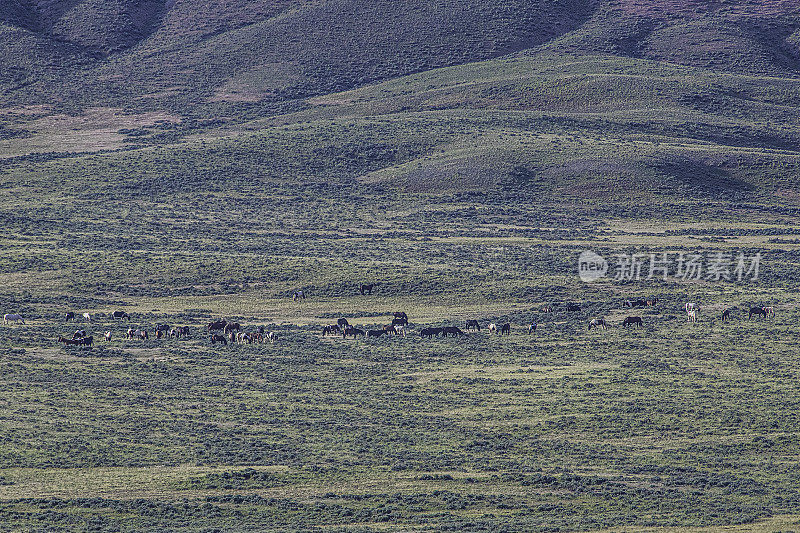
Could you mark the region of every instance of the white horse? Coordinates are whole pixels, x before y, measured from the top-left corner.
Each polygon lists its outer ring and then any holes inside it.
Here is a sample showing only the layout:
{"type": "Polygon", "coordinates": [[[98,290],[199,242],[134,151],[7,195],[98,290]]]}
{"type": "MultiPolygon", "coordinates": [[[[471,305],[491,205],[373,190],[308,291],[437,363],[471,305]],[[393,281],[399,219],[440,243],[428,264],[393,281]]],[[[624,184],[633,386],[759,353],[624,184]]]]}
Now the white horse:
{"type": "Polygon", "coordinates": [[[605,330],[608,326],[606,322],[603,318],[595,318],[590,321],[590,322],[588,326],[588,330],[591,330],[593,328],[601,328],[605,330]]]}
{"type": "Polygon", "coordinates": [[[487,328],[489,334],[496,333],[497,333],[498,329],[496,324],[494,323],[490,323],[487,328]]]}
{"type": "Polygon", "coordinates": [[[775,315],[774,307],[770,306],[765,306],[763,308],[766,314],[765,316],[768,317],[774,317],[775,315]]]}
{"type": "Polygon", "coordinates": [[[687,311],[687,321],[690,322],[696,322],[697,320],[697,311],[696,309],[692,309],[687,311]]]}
{"type": "Polygon", "coordinates": [[[3,316],[4,324],[8,324],[10,322],[23,322],[21,323],[25,325],[23,317],[19,314],[6,314],[3,316]]]}
{"type": "Polygon", "coordinates": [[[112,332],[110,331],[106,331],[104,334],[104,338],[106,342],[111,342],[112,338],[112,332]]]}
{"type": "Polygon", "coordinates": [[[687,313],[693,310],[699,310],[699,308],[696,303],[691,302],[685,304],[685,310],[687,313]]]}
{"type": "Polygon", "coordinates": [[[269,338],[270,343],[274,343],[276,339],[276,336],[274,332],[267,332],[265,336],[268,340],[269,338]]]}
{"type": "Polygon", "coordinates": [[[396,335],[402,336],[405,337],[406,335],[406,331],[404,326],[400,325],[394,325],[393,327],[396,335]]]}
{"type": "Polygon", "coordinates": [[[91,322],[91,314],[87,312],[82,314],[83,318],[86,319],[87,322],[91,322]]]}

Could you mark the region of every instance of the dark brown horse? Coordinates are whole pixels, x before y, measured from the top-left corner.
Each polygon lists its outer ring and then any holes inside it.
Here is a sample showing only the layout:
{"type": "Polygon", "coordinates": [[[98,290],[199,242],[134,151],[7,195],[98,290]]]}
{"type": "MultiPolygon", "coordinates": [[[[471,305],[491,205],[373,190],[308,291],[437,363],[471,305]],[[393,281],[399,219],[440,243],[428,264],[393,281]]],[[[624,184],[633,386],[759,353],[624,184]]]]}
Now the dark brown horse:
{"type": "Polygon", "coordinates": [[[222,320],[215,321],[208,324],[207,328],[209,332],[217,330],[224,330],[228,322],[224,319],[220,319],[222,320]]]}
{"type": "Polygon", "coordinates": [[[629,316],[624,319],[622,324],[624,328],[625,327],[632,326],[641,327],[643,326],[643,322],[641,317],[629,316]]]}
{"type": "Polygon", "coordinates": [[[210,336],[210,341],[212,345],[217,343],[221,343],[225,345],[228,343],[224,335],[214,334],[210,336]]]}
{"type": "Polygon", "coordinates": [[[362,295],[369,294],[371,295],[373,289],[375,284],[373,283],[371,284],[361,284],[359,289],[360,289],[361,296],[362,295]]]}
{"type": "Polygon", "coordinates": [[[481,331],[481,328],[479,323],[478,320],[470,319],[471,320],[466,320],[465,325],[465,329],[468,330],[474,330],[481,331]]]}
{"type": "Polygon", "coordinates": [[[768,313],[765,307],[751,307],[749,310],[749,317],[747,318],[752,318],[754,314],[755,315],[762,316],[760,317],[766,318],[768,313]]]}
{"type": "Polygon", "coordinates": [[[322,332],[322,336],[338,334],[340,331],[340,329],[338,325],[326,325],[325,327],[324,325],[322,332]]]}
{"type": "Polygon", "coordinates": [[[500,335],[507,334],[505,335],[510,335],[511,327],[510,323],[506,323],[501,326],[500,333],[500,335]]]}

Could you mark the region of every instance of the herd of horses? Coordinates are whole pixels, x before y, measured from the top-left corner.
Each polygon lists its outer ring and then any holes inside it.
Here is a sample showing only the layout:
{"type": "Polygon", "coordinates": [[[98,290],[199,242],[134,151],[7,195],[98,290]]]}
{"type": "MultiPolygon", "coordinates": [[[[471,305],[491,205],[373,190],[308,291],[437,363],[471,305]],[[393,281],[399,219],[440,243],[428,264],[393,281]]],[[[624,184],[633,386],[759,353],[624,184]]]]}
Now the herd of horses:
{"type": "MultiPolygon", "coordinates": [[[[206,327],[210,344],[233,344],[274,343],[276,339],[275,332],[266,331],[265,326],[259,326],[253,331],[244,331],[240,323],[219,319],[209,323],[206,327]]],[[[405,311],[394,312],[392,322],[377,329],[361,329],[350,324],[346,318],[338,318],[337,323],[322,326],[322,337],[332,336],[372,338],[391,335],[405,337],[409,329],[409,320],[405,311]]],[[[481,323],[475,319],[466,319],[463,330],[456,326],[424,327],[419,330],[421,338],[448,337],[462,337],[471,332],[482,331],[481,323]]],[[[190,326],[171,326],[167,324],[157,324],[153,330],[155,339],[190,337],[190,326]]],[[[79,328],[69,337],[59,336],[57,341],[65,345],[92,346],[95,338],[79,328]]],[[[747,319],[775,317],[774,306],[753,306],[747,308],[747,319]]],[[[512,324],[508,322],[501,324],[490,323],[484,327],[489,334],[510,335],[512,324]]],[[[629,308],[655,307],[659,300],[655,298],[625,300],[624,305],[629,308]]],[[[693,323],[699,320],[700,307],[695,302],[687,302],[684,307],[688,322],[693,323]]],[[[136,329],[128,327],[123,338],[147,340],[151,337],[147,329],[136,329]]],[[[620,326],[639,328],[645,325],[641,316],[626,316],[620,326]]],[[[611,326],[605,318],[597,317],[589,320],[588,329],[607,329],[611,326]]],[[[4,324],[17,323],[25,324],[24,317],[16,312],[3,315],[4,324]]],[[[732,320],[736,307],[723,309],[720,318],[723,323],[732,320]]],[[[114,320],[130,320],[130,316],[125,311],[115,311],[108,316],[114,320]]],[[[566,303],[564,309],[568,312],[582,311],[579,303],[566,303]]],[[[370,294],[374,284],[359,286],[362,294],[370,294]]],[[[537,333],[537,323],[533,322],[527,325],[528,334],[537,333]]],[[[64,316],[65,321],[76,321],[76,314],[68,311],[64,316]]],[[[554,306],[548,305],[540,309],[544,313],[554,313],[554,306]]],[[[103,336],[106,342],[112,342],[112,331],[106,331],[103,336]]],[[[91,323],[94,317],[89,313],[82,313],[84,321],[91,323]]],[[[303,291],[296,291],[295,298],[305,298],[303,291]]]]}

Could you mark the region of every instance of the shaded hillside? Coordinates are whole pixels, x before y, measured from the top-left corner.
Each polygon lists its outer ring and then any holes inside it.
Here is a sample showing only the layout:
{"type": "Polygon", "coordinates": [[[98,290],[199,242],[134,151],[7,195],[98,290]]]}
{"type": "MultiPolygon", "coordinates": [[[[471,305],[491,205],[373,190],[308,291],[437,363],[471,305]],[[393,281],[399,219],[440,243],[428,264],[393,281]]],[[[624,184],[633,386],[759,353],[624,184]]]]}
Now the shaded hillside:
{"type": "Polygon", "coordinates": [[[184,0],[8,0],[0,9],[0,49],[7,74],[0,79],[0,87],[6,90],[0,104],[64,101],[78,105],[165,108],[184,113],[235,113],[248,106],[270,104],[354,88],[411,73],[509,55],[521,51],[535,55],[543,52],[578,55],[604,53],[741,73],[795,76],[800,62],[800,8],[793,2],[774,0],[756,2],[620,0],[493,1],[405,0],[400,2],[351,0],[219,0],[201,3],[184,0]]]}
{"type": "MultiPolygon", "coordinates": [[[[541,44],[581,26],[593,12],[590,0],[522,1],[495,3],[476,0],[465,2],[406,0],[400,3],[387,1],[336,0],[323,2],[248,2],[214,3],[197,8],[195,3],[178,2],[163,9],[154,1],[134,13],[127,5],[111,3],[101,8],[84,1],[60,16],[49,29],[23,30],[38,36],[76,43],[88,50],[112,51],[138,42],[137,47],[94,62],[91,69],[76,69],[66,64],[57,80],[42,74],[54,62],[64,62],[58,56],[47,58],[8,47],[2,52],[14,64],[28,65],[25,91],[11,95],[11,101],[45,99],[58,83],[67,100],[96,104],[100,101],[121,104],[141,96],[154,96],[168,104],[185,106],[187,96],[193,104],[221,101],[245,102],[290,98],[345,89],[417,71],[500,56],[541,44]],[[85,17],[93,11],[96,17],[88,24],[85,17]],[[147,16],[136,14],[151,5],[147,16]],[[153,23],[151,36],[142,37],[153,23]],[[166,90],[172,97],[162,98],[166,90]]],[[[63,57],[73,57],[74,51],[63,49],[63,57]]]]}

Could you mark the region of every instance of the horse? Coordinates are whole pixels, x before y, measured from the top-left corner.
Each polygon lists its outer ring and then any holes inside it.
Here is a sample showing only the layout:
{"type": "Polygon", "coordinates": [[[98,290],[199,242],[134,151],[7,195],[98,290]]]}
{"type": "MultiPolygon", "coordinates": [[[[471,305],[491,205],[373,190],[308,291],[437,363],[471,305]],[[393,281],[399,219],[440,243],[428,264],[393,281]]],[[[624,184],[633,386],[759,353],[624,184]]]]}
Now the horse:
{"type": "Polygon", "coordinates": [[[635,325],[637,327],[642,327],[643,325],[642,317],[630,316],[624,319],[622,325],[626,327],[635,325]]]}
{"type": "Polygon", "coordinates": [[[337,321],[337,325],[341,328],[343,329],[349,327],[350,325],[346,318],[339,318],[337,321]]]}
{"type": "Polygon", "coordinates": [[[468,330],[474,330],[481,331],[480,323],[476,320],[470,319],[471,320],[466,320],[465,325],[465,329],[468,330]]]}
{"type": "Polygon", "coordinates": [[[82,338],[86,336],[86,334],[85,330],[76,330],[73,334],[72,338],[73,340],[82,338]]]}
{"type": "Polygon", "coordinates": [[[149,339],[149,336],[147,331],[145,330],[139,330],[139,336],[142,340],[146,340],[149,339]]]}
{"type": "Polygon", "coordinates": [[[87,313],[83,313],[82,317],[88,322],[90,322],[92,321],[90,313],[86,312],[87,313]]]}
{"type": "Polygon", "coordinates": [[[495,323],[491,323],[487,326],[487,330],[489,334],[496,333],[498,332],[497,327],[495,323]]]}
{"type": "Polygon", "coordinates": [[[394,323],[390,325],[384,325],[383,327],[383,331],[387,334],[396,334],[395,325],[394,323]]]}
{"type": "Polygon", "coordinates": [[[327,325],[323,327],[322,332],[322,336],[324,337],[327,335],[333,335],[340,332],[341,331],[338,325],[327,325]]]}
{"type": "Polygon", "coordinates": [[[209,332],[217,330],[224,330],[228,322],[224,319],[220,319],[222,320],[215,321],[208,324],[207,328],[209,332]]]}
{"type": "Polygon", "coordinates": [[[303,290],[298,290],[293,293],[292,299],[293,297],[293,301],[303,300],[307,297],[306,296],[303,290]]]}
{"type": "Polygon", "coordinates": [[[130,320],[130,317],[126,312],[122,311],[113,311],[111,317],[116,320],[119,319],[119,320],[124,319],[130,320]]]}
{"type": "Polygon", "coordinates": [[[59,336],[58,338],[58,342],[60,342],[64,344],[65,345],[77,345],[81,342],[80,341],[79,339],[69,339],[62,337],[64,336],[59,336]]]}
{"type": "Polygon", "coordinates": [[[393,315],[395,319],[400,319],[404,320],[407,325],[408,319],[408,315],[404,312],[394,312],[393,315]]]}
{"type": "Polygon", "coordinates": [[[420,336],[424,338],[431,338],[434,336],[438,336],[443,331],[442,328],[423,328],[420,332],[420,336]]]}
{"type": "Polygon", "coordinates": [[[405,326],[399,325],[401,326],[394,326],[395,335],[397,335],[405,337],[406,333],[405,326]]]}
{"type": "Polygon", "coordinates": [[[229,333],[233,331],[240,331],[242,326],[238,323],[229,323],[225,325],[224,330],[225,333],[229,333]]]}
{"type": "Polygon", "coordinates": [[[653,307],[657,305],[658,301],[658,299],[654,297],[653,297],[646,299],[646,305],[649,307],[653,307]]]}
{"type": "Polygon", "coordinates": [[[466,334],[457,327],[453,326],[450,326],[442,328],[442,333],[443,337],[447,337],[449,335],[455,337],[459,336],[463,336],[466,334]]]}
{"type": "Polygon", "coordinates": [[[104,339],[107,343],[112,341],[112,332],[110,331],[106,331],[104,334],[104,339]]]}
{"type": "Polygon", "coordinates": [[[726,321],[730,320],[732,310],[730,309],[726,309],[722,312],[721,321],[726,321]]]}
{"type": "Polygon", "coordinates": [[[217,343],[221,343],[225,345],[227,345],[227,339],[222,335],[217,334],[213,334],[211,335],[210,336],[210,341],[212,345],[217,343]]]}
{"type": "Polygon", "coordinates": [[[361,284],[359,288],[360,290],[361,295],[369,294],[371,295],[373,289],[375,284],[373,283],[371,284],[361,284]]]}
{"type": "Polygon", "coordinates": [[[506,323],[501,326],[500,335],[510,335],[511,328],[511,324],[510,323],[506,323]]]}
{"type": "Polygon", "coordinates": [[[565,309],[569,312],[576,312],[581,310],[581,308],[580,304],[572,303],[568,303],[565,309]]]}
{"type": "Polygon", "coordinates": [[[156,339],[160,339],[165,336],[165,333],[161,330],[156,330],[155,333],[156,339]]]}
{"type": "Polygon", "coordinates": [[[22,322],[22,324],[25,324],[23,317],[19,314],[12,313],[10,314],[6,314],[3,316],[4,324],[8,324],[10,322],[22,322]]]}
{"type": "Polygon", "coordinates": [[[532,323],[528,325],[528,333],[530,334],[535,333],[537,328],[537,324],[536,323],[532,323]]]}
{"type": "Polygon", "coordinates": [[[183,337],[188,337],[190,333],[190,327],[188,326],[179,326],[175,328],[176,335],[178,338],[183,337]]]}
{"type": "Polygon", "coordinates": [[[694,309],[687,312],[687,321],[690,322],[696,322],[697,320],[697,310],[694,309]]]}
{"type": "Polygon", "coordinates": [[[747,318],[752,318],[753,315],[758,315],[764,317],[762,318],[767,318],[768,314],[765,307],[751,307],[749,310],[749,317],[747,318]]]}
{"type": "Polygon", "coordinates": [[[774,307],[770,306],[766,306],[763,308],[766,313],[766,317],[773,317],[775,316],[774,307]]]}
{"type": "Polygon", "coordinates": [[[549,305],[545,306],[541,309],[541,312],[546,313],[552,313],[553,311],[553,307],[549,305]]]}
{"type": "Polygon", "coordinates": [[[699,310],[699,308],[695,303],[691,302],[685,304],[685,310],[688,314],[689,311],[695,310],[699,310]]]}
{"type": "Polygon", "coordinates": [[[74,312],[67,312],[65,315],[65,321],[73,321],[75,318],[75,316],[74,312]]]}
{"type": "Polygon", "coordinates": [[[406,318],[393,318],[392,323],[392,325],[397,325],[404,326],[408,324],[408,319],[406,318]]]}
{"type": "Polygon", "coordinates": [[[266,338],[271,342],[269,343],[274,343],[276,339],[276,336],[274,332],[268,332],[267,334],[266,332],[266,338]]]}
{"type": "Polygon", "coordinates": [[[344,330],[343,334],[343,338],[345,338],[349,335],[353,337],[354,339],[358,336],[362,336],[363,337],[365,336],[365,332],[363,330],[356,328],[351,327],[344,330]]]}
{"type": "Polygon", "coordinates": [[[608,326],[606,322],[603,318],[595,318],[590,321],[588,326],[588,330],[591,330],[593,328],[601,328],[605,330],[608,326]]]}
{"type": "Polygon", "coordinates": [[[80,339],[77,339],[79,345],[92,346],[93,344],[93,336],[87,336],[80,339]]]}
{"type": "Polygon", "coordinates": [[[370,330],[366,332],[366,337],[379,337],[385,334],[387,334],[387,330],[370,330]]]}

